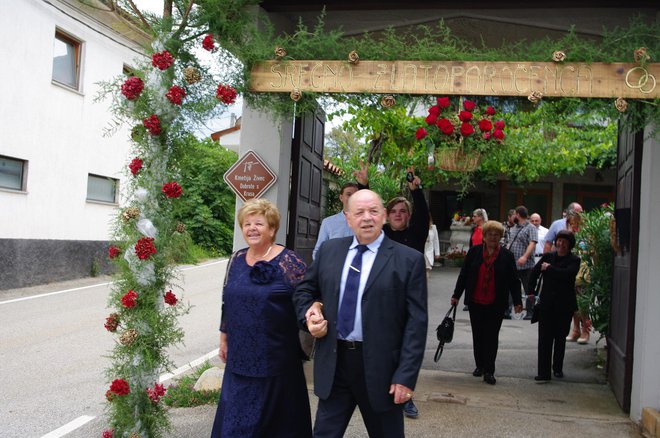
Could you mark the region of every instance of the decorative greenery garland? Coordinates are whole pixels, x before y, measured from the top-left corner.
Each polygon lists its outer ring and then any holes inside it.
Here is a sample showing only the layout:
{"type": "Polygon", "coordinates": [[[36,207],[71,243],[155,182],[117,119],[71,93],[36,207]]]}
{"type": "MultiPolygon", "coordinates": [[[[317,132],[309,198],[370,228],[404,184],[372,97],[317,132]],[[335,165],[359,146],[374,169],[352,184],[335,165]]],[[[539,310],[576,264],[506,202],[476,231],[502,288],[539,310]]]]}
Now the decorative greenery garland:
{"type": "MultiPolygon", "coordinates": [[[[184,334],[176,319],[190,310],[171,290],[176,277],[176,256],[187,243],[185,227],[174,219],[173,206],[184,191],[177,181],[176,161],[185,153],[187,134],[192,122],[205,113],[213,112],[219,100],[224,104],[234,103],[236,92],[230,85],[220,84],[212,95],[215,84],[211,75],[202,70],[189,58],[190,66],[180,62],[178,58],[185,53],[182,47],[173,55],[165,47],[178,47],[164,34],[152,44],[151,62],[139,65],[128,79],[119,77],[115,82],[104,85],[104,93],[110,93],[113,98],[112,107],[117,118],[114,129],[123,122],[132,124],[133,156],[128,167],[128,205],[119,213],[115,226],[115,244],[109,248],[109,256],[118,267],[109,301],[112,312],[106,319],[105,328],[118,337],[111,354],[112,364],[106,371],[110,387],[106,393],[110,428],[103,433],[103,437],[160,437],[169,424],[161,399],[167,391],[159,381],[159,375],[173,366],[167,352],[170,347],[182,341],[184,334]]],[[[201,43],[206,50],[215,51],[213,36],[207,35],[201,43]]]]}

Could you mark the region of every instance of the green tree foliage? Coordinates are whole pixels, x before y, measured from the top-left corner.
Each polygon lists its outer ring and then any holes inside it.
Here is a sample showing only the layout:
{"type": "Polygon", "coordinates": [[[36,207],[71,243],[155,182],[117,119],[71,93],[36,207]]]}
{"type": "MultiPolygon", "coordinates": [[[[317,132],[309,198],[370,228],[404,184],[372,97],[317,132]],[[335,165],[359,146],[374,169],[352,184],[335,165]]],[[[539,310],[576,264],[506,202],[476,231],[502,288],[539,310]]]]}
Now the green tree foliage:
{"type": "Polygon", "coordinates": [[[613,266],[614,254],[611,244],[610,226],[613,219],[614,205],[608,205],[582,214],[582,224],[577,235],[578,247],[578,254],[586,265],[586,269],[577,280],[584,285],[578,295],[578,306],[581,312],[591,318],[593,326],[603,337],[609,333],[609,326],[613,277],[613,266]]]}
{"type": "Polygon", "coordinates": [[[235,196],[224,181],[223,176],[230,166],[234,164],[238,157],[236,153],[226,149],[209,139],[202,141],[195,139],[191,134],[187,139],[186,153],[179,159],[178,166],[181,176],[181,183],[186,189],[179,202],[174,209],[174,216],[184,224],[194,243],[214,254],[224,255],[232,253],[234,224],[235,196]]]}

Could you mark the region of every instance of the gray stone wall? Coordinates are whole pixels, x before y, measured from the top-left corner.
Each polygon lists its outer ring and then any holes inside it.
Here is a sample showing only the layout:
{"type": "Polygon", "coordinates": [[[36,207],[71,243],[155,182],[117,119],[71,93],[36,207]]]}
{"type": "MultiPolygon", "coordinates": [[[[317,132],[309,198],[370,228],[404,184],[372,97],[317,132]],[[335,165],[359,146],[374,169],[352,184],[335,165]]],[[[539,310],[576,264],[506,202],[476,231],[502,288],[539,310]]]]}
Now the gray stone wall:
{"type": "Polygon", "coordinates": [[[24,287],[91,276],[94,272],[99,275],[112,272],[114,266],[108,261],[107,250],[109,245],[108,241],[79,241],[57,240],[15,239],[0,239],[0,290],[24,287]]]}

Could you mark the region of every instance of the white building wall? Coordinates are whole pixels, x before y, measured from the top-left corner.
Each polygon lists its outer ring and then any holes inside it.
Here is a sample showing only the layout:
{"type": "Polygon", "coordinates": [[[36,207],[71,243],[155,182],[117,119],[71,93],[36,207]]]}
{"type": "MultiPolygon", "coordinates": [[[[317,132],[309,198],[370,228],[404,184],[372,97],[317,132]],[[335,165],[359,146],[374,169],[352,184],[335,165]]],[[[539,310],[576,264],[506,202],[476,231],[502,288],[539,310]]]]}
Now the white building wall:
{"type": "Polygon", "coordinates": [[[90,17],[61,1],[22,0],[18,1],[0,0],[4,13],[0,14],[0,44],[3,48],[3,67],[0,71],[0,85],[2,100],[0,107],[0,155],[28,161],[26,191],[19,193],[0,189],[0,238],[84,240],[108,240],[117,205],[86,202],[88,173],[120,179],[121,188],[130,148],[127,129],[120,130],[112,137],[103,138],[103,128],[108,126],[112,118],[108,110],[110,100],[95,103],[100,81],[107,81],[122,73],[124,64],[130,65],[141,54],[137,44],[105,28],[90,17]],[[52,82],[53,47],[56,28],[83,42],[79,92],[52,82]]]}
{"type": "Polygon", "coordinates": [[[658,267],[660,259],[660,229],[657,221],[660,215],[660,144],[657,140],[646,139],[642,154],[642,166],[640,204],[640,222],[635,319],[633,365],[633,377],[631,396],[631,419],[639,422],[643,408],[648,407],[660,410],[660,376],[658,369],[660,362],[660,343],[657,338],[660,331],[660,318],[658,314],[660,307],[660,271],[658,267]]]}

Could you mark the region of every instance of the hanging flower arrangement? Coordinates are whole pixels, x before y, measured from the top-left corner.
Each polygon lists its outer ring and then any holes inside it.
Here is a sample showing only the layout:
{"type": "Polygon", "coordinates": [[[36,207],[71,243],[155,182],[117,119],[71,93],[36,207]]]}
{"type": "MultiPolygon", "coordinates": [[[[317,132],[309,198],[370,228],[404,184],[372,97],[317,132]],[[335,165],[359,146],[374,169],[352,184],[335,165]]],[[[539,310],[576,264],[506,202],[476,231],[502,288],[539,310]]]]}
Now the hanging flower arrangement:
{"type": "MultiPolygon", "coordinates": [[[[505,139],[505,123],[501,120],[493,121],[497,111],[490,105],[480,110],[474,101],[464,99],[461,106],[453,106],[449,97],[439,97],[436,104],[428,108],[428,115],[425,119],[426,126],[419,127],[415,134],[417,140],[423,142],[427,147],[430,157],[437,153],[440,167],[445,170],[454,171],[473,171],[478,167],[481,154],[498,145],[505,139]]],[[[429,164],[433,161],[429,158],[429,164]]]]}

